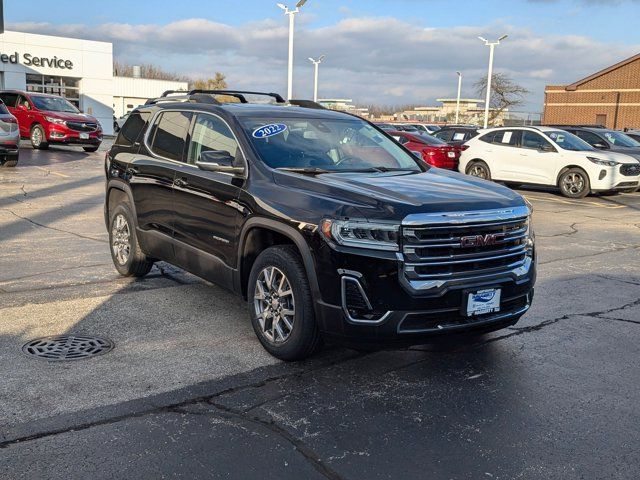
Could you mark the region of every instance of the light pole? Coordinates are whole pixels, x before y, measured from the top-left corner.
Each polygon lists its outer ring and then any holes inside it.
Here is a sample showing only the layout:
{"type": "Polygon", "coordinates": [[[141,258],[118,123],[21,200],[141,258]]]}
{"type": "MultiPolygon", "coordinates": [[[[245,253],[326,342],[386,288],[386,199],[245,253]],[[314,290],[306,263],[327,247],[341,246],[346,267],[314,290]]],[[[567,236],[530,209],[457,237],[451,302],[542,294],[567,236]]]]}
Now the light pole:
{"type": "Polygon", "coordinates": [[[500,44],[501,41],[506,39],[509,35],[502,35],[496,42],[491,42],[484,38],[480,36],[478,38],[490,47],[490,51],[488,73],[486,89],[485,111],[484,118],[484,128],[488,128],[489,107],[491,92],[491,83],[492,81],[493,67],[494,49],[496,45],[500,44]]]}
{"type": "Polygon", "coordinates": [[[327,55],[322,55],[316,60],[310,57],[307,59],[314,64],[314,88],[313,101],[316,102],[318,101],[318,80],[319,64],[323,61],[326,56],[327,55]]]}
{"type": "Polygon", "coordinates": [[[460,99],[461,95],[462,77],[462,73],[458,71],[457,71],[458,79],[457,100],[456,104],[456,108],[455,123],[458,124],[459,122],[460,99]]]}
{"type": "Polygon", "coordinates": [[[293,86],[293,49],[294,27],[294,21],[295,15],[299,12],[301,7],[305,4],[307,0],[299,0],[294,10],[290,10],[287,6],[281,3],[276,5],[284,11],[284,14],[289,16],[289,33],[288,56],[288,76],[287,99],[291,99],[293,94],[292,90],[293,86]]]}

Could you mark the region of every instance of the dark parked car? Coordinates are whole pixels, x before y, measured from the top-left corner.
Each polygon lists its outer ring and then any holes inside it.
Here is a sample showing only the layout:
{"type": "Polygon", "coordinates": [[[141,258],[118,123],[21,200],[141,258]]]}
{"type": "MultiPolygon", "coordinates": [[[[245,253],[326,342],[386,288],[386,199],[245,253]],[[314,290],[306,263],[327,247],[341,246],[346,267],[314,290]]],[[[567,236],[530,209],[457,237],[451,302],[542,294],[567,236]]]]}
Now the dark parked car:
{"type": "Polygon", "coordinates": [[[217,91],[193,91],[183,97],[154,99],[131,113],[105,159],[106,187],[105,216],[114,266],[124,276],[145,276],[156,260],[168,261],[246,298],[253,328],[262,345],[274,356],[287,360],[301,359],[314,352],[323,336],[370,345],[412,345],[443,334],[488,332],[514,324],[531,306],[535,276],[535,252],[530,208],[522,196],[507,188],[476,178],[429,167],[392,138],[361,118],[330,110],[289,105],[278,94],[268,94],[278,101],[273,105],[247,103],[243,92],[224,92],[239,99],[240,103],[220,103],[213,98],[217,91]]]}
{"type": "Polygon", "coordinates": [[[626,131],[625,134],[640,143],[640,130],[628,130],[630,131],[626,131]]]}
{"type": "Polygon", "coordinates": [[[13,167],[17,165],[19,158],[19,147],[20,137],[17,119],[12,115],[0,99],[0,167],[13,167]]]}
{"type": "Polygon", "coordinates": [[[450,145],[461,145],[477,135],[479,128],[472,126],[446,126],[431,135],[446,142],[450,145]]]}
{"type": "Polygon", "coordinates": [[[82,113],[71,103],[61,96],[31,92],[12,90],[0,91],[0,98],[7,106],[10,112],[17,118],[21,138],[30,139],[34,149],[47,149],[51,144],[80,145],[87,152],[97,151],[102,141],[103,135],[102,128],[95,117],[82,113]]]}
{"type": "Polygon", "coordinates": [[[640,143],[632,138],[628,135],[619,131],[598,127],[572,126],[556,126],[575,135],[585,141],[593,147],[602,150],[630,154],[640,159],[640,143]]]}

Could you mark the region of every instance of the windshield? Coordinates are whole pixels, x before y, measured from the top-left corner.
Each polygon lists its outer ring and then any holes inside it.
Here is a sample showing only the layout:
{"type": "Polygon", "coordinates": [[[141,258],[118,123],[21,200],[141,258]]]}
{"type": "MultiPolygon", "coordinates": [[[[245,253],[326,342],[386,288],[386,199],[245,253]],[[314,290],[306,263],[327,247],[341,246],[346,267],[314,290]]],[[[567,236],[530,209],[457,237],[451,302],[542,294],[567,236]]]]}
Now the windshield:
{"type": "Polygon", "coordinates": [[[608,131],[603,133],[604,135],[610,143],[616,146],[627,147],[640,147],[640,143],[635,140],[627,135],[623,133],[612,131],[608,131]]]}
{"type": "Polygon", "coordinates": [[[65,99],[61,97],[33,95],[30,99],[38,110],[56,112],[79,113],[79,110],[75,106],[65,99]]]}
{"type": "Polygon", "coordinates": [[[545,135],[556,143],[562,149],[574,151],[591,151],[596,150],[586,142],[575,135],[565,131],[557,131],[550,131],[544,132],[545,135]]]}
{"type": "Polygon", "coordinates": [[[369,124],[359,119],[354,119],[280,118],[240,118],[243,127],[263,162],[272,168],[305,169],[317,171],[348,171],[377,169],[422,171],[413,155],[406,152],[392,140],[382,134],[369,124]]]}

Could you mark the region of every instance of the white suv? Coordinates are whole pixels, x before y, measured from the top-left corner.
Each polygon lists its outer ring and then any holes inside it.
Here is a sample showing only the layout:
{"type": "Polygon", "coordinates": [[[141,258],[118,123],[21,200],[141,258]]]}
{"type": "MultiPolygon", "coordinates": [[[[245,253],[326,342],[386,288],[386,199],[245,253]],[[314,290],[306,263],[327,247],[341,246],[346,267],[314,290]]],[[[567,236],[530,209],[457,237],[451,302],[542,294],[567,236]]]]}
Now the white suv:
{"type": "Polygon", "coordinates": [[[505,127],[480,130],[479,135],[471,139],[465,144],[469,147],[462,153],[459,163],[460,172],[486,179],[501,181],[511,184],[537,184],[558,186],[563,195],[573,198],[581,198],[595,191],[632,191],[640,186],[640,162],[634,158],[625,154],[598,151],[578,137],[562,130],[549,127],[505,127]]]}

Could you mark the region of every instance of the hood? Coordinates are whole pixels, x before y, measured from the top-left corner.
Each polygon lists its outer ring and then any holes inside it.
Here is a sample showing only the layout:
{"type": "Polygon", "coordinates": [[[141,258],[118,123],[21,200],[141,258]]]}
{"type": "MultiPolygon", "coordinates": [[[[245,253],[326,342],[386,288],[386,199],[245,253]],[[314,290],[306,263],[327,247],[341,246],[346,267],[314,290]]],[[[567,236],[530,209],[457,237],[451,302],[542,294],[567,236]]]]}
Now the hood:
{"type": "Polygon", "coordinates": [[[76,113],[53,111],[47,111],[41,110],[42,113],[48,116],[61,119],[67,121],[83,122],[87,122],[98,123],[97,119],[90,115],[82,113],[76,113]]]}
{"type": "Polygon", "coordinates": [[[407,215],[419,213],[483,210],[525,205],[524,199],[517,193],[500,185],[458,173],[436,168],[432,168],[426,172],[414,174],[403,172],[369,173],[335,173],[312,176],[302,174],[276,171],[274,175],[276,183],[301,193],[316,197],[324,197],[336,202],[354,207],[370,220],[401,220],[407,215]]]}

